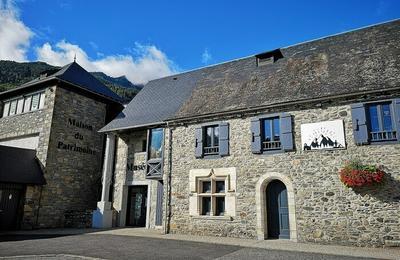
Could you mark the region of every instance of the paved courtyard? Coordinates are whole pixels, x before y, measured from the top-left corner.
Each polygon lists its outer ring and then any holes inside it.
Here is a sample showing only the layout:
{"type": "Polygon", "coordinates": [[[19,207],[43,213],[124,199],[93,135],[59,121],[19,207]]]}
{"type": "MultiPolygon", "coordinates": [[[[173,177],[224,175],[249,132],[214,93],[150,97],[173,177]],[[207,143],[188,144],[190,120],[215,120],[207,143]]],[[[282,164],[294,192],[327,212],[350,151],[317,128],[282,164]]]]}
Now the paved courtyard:
{"type": "Polygon", "coordinates": [[[131,236],[99,233],[101,234],[94,234],[81,234],[9,234],[4,234],[0,235],[0,259],[102,259],[300,259],[330,259],[342,259],[346,260],[375,259],[375,258],[346,256],[320,253],[290,251],[238,246],[239,245],[224,245],[220,244],[188,241],[150,237],[138,236],[131,236]]]}

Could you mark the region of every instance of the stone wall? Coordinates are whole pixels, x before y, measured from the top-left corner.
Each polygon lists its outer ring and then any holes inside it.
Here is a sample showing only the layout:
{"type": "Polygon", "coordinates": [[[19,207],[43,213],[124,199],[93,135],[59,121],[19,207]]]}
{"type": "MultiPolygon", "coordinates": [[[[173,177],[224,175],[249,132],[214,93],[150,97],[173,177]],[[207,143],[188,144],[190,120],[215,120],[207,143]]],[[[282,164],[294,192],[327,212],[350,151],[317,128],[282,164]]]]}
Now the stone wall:
{"type": "MultiPolygon", "coordinates": [[[[6,140],[14,138],[24,137],[38,135],[39,139],[37,150],[37,157],[40,162],[46,176],[46,168],[47,156],[50,133],[50,129],[52,120],[55,97],[55,92],[56,86],[46,88],[45,93],[45,100],[44,107],[41,109],[11,116],[0,118],[0,140],[6,140]]],[[[37,215],[39,207],[39,202],[41,190],[41,186],[27,186],[24,208],[23,218],[21,227],[25,229],[30,229],[35,227],[37,219],[37,215]]]]}
{"type": "Polygon", "coordinates": [[[400,144],[355,146],[353,135],[350,104],[356,101],[338,100],[324,103],[288,107],[278,110],[262,111],[266,114],[286,111],[293,116],[295,151],[277,154],[257,155],[251,152],[250,116],[243,116],[235,118],[217,118],[229,123],[230,137],[230,155],[222,158],[206,159],[195,159],[194,152],[195,129],[198,125],[179,126],[173,129],[172,150],[171,211],[170,232],[200,235],[227,236],[245,238],[257,238],[257,207],[264,207],[256,204],[256,186],[262,176],[268,173],[278,173],[292,183],[294,196],[297,241],[333,244],[350,244],[362,246],[381,246],[388,240],[400,240],[400,144]],[[195,218],[189,216],[189,172],[193,169],[225,168],[226,167],[236,167],[237,179],[236,202],[236,216],[229,220],[217,220],[205,217],[195,218]],[[340,119],[344,121],[347,149],[330,151],[302,151],[300,132],[301,124],[326,121],[340,119]],[[384,165],[389,176],[383,186],[355,190],[346,187],[339,181],[338,173],[346,160],[358,159],[365,163],[384,165]]]}
{"type": "Polygon", "coordinates": [[[126,223],[128,188],[133,185],[147,185],[149,190],[149,195],[148,199],[149,203],[148,222],[148,228],[155,228],[156,201],[157,195],[157,181],[155,180],[146,179],[145,170],[144,166],[146,162],[146,152],[143,152],[142,146],[143,140],[147,139],[147,130],[140,130],[132,133],[120,134],[117,140],[117,151],[116,155],[114,179],[113,192],[113,197],[114,221],[113,226],[125,226],[126,223]],[[131,168],[127,168],[128,164],[131,168]]]}
{"type": "Polygon", "coordinates": [[[39,227],[63,227],[65,223],[65,212],[81,212],[95,209],[101,187],[101,172],[103,148],[103,134],[96,132],[105,124],[106,104],[101,102],[65,89],[57,86],[51,131],[48,149],[46,171],[45,176],[47,183],[43,188],[41,200],[41,205],[38,219],[39,227]]]}

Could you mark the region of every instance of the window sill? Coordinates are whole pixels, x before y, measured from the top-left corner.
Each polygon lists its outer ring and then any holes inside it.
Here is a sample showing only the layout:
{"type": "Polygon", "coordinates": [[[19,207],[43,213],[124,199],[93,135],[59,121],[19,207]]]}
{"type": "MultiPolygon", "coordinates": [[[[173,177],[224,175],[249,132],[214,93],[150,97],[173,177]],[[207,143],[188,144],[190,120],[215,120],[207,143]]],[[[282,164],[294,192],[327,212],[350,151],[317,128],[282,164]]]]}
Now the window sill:
{"type": "Polygon", "coordinates": [[[319,149],[307,150],[303,150],[301,151],[305,153],[320,152],[325,152],[323,151],[328,152],[339,151],[343,151],[347,149],[347,145],[346,143],[346,147],[338,148],[327,148],[319,149]]]}
{"type": "Polygon", "coordinates": [[[367,144],[362,145],[364,146],[369,145],[374,145],[374,146],[378,145],[382,145],[399,144],[400,142],[400,140],[391,140],[389,141],[371,141],[367,144]]]}
{"type": "Polygon", "coordinates": [[[234,219],[230,216],[211,216],[203,215],[199,215],[197,216],[190,216],[194,219],[209,220],[214,220],[227,221],[231,221],[234,219]]]}
{"type": "Polygon", "coordinates": [[[211,155],[203,155],[203,157],[201,158],[198,159],[218,159],[222,158],[222,156],[218,154],[215,154],[211,155]]]}

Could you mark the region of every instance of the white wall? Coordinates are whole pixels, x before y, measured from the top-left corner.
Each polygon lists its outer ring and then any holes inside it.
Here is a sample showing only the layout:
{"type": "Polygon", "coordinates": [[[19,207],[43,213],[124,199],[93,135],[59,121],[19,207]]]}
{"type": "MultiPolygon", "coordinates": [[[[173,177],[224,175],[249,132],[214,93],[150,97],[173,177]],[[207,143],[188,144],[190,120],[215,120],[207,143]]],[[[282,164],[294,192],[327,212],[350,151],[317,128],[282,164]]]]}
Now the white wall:
{"type": "Polygon", "coordinates": [[[0,140],[0,145],[7,146],[22,148],[29,149],[37,149],[39,141],[39,136],[37,135],[33,136],[17,137],[16,138],[6,139],[0,140]]]}

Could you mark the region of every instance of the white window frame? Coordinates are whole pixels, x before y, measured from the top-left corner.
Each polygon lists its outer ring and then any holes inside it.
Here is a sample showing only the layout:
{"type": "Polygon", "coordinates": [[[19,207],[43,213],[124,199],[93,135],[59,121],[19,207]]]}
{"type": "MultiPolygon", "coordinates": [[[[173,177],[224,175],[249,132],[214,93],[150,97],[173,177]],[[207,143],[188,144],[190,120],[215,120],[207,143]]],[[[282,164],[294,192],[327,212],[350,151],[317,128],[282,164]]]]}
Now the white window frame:
{"type": "Polygon", "coordinates": [[[198,200],[199,215],[206,216],[225,216],[226,214],[225,203],[224,206],[224,211],[222,215],[216,215],[217,209],[216,197],[223,197],[225,201],[226,193],[226,187],[228,187],[227,182],[227,176],[220,176],[222,177],[202,178],[197,178],[198,192],[199,190],[198,194],[199,202],[198,200]],[[203,214],[203,198],[207,198],[209,197],[210,199],[210,215],[203,214]],[[216,182],[219,181],[224,181],[224,192],[221,192],[217,193],[216,190],[216,182]],[[203,192],[203,183],[205,182],[210,182],[211,186],[211,188],[210,192],[204,193],[203,192]]]}
{"type": "Polygon", "coordinates": [[[38,110],[43,109],[45,104],[45,90],[41,90],[35,92],[5,100],[2,102],[3,108],[2,118],[3,117],[5,117],[12,116],[38,110]],[[33,109],[32,106],[32,102],[33,96],[35,96],[38,95],[38,101],[37,108],[33,109]],[[15,102],[16,102],[15,111],[11,110],[11,105],[15,102]],[[19,106],[20,102],[22,102],[22,106],[19,106]]]}
{"type": "Polygon", "coordinates": [[[189,173],[189,187],[190,191],[189,196],[189,215],[193,217],[221,219],[231,220],[231,218],[236,216],[236,167],[229,167],[227,168],[199,169],[192,169],[189,173]],[[225,200],[225,206],[224,215],[215,216],[216,211],[215,197],[224,196],[225,200]],[[202,198],[206,196],[211,197],[211,208],[210,215],[202,215],[202,198]],[[215,192],[215,183],[221,180],[225,181],[225,191],[219,194],[215,192]],[[211,193],[202,193],[202,182],[211,180],[215,182],[211,182],[211,193]]]}

